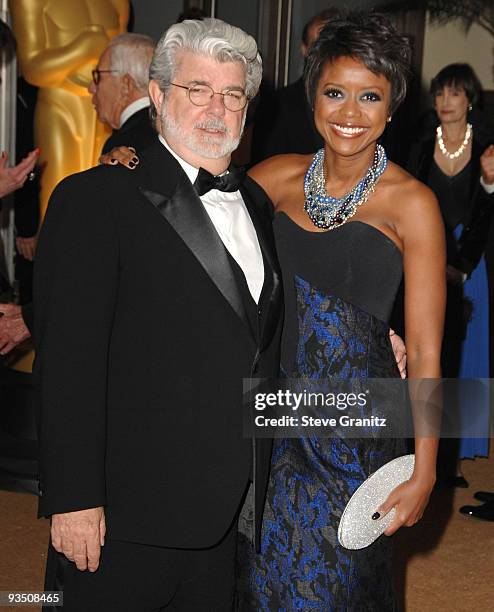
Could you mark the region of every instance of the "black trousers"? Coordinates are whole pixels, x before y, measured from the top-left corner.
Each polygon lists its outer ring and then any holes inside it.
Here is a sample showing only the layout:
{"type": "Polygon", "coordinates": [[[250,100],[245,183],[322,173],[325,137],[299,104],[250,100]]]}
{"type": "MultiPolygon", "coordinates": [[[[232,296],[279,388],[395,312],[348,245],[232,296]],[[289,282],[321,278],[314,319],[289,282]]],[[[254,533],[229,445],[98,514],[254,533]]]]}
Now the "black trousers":
{"type": "Polygon", "coordinates": [[[81,571],[63,555],[56,552],[50,543],[46,571],[45,590],[64,590],[63,608],[43,607],[43,611],[78,612],[157,612],[163,610],[167,612],[232,612],[235,589],[235,561],[237,534],[237,520],[232,526],[221,542],[212,548],[197,550],[174,549],[117,541],[107,540],[102,550],[99,569],[95,572],[81,571]]]}

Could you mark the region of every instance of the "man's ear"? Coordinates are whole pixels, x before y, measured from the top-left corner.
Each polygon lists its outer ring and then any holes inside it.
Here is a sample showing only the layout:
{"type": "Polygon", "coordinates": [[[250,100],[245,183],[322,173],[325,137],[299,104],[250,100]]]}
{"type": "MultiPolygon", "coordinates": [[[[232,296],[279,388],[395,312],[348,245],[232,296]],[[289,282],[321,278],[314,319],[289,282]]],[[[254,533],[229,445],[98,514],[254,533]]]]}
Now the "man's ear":
{"type": "Polygon", "coordinates": [[[134,80],[130,75],[124,74],[121,80],[121,93],[124,98],[130,98],[136,88],[134,80]]]}
{"type": "Polygon", "coordinates": [[[164,94],[156,80],[152,79],[149,82],[149,95],[153,104],[159,116],[161,109],[165,93],[164,94]]]}

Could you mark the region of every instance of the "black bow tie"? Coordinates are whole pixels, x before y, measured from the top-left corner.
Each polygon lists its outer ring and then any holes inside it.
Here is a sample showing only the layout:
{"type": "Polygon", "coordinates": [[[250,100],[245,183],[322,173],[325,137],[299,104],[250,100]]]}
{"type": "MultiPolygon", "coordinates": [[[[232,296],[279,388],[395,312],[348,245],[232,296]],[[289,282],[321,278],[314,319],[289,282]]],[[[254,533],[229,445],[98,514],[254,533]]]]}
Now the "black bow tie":
{"type": "Polygon", "coordinates": [[[245,177],[245,169],[232,166],[230,166],[227,173],[221,176],[215,176],[201,167],[197,177],[193,185],[198,195],[201,196],[213,189],[215,189],[226,192],[233,192],[239,189],[245,177]]]}

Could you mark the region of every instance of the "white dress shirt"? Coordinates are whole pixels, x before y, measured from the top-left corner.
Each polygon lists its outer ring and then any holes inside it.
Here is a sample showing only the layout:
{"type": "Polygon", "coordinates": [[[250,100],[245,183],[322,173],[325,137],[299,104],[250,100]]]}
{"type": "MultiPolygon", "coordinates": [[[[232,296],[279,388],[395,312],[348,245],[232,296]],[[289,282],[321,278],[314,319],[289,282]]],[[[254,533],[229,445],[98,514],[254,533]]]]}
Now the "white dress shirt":
{"type": "Polygon", "coordinates": [[[119,128],[133,115],[142,109],[150,106],[150,99],[147,95],[133,102],[126,107],[121,113],[120,118],[119,128]]]}
{"type": "MultiPolygon", "coordinates": [[[[254,300],[258,303],[264,281],[264,267],[262,255],[255,229],[242,197],[240,191],[230,192],[224,192],[214,189],[200,197],[201,201],[224,245],[243,271],[250,292],[254,300]]],[[[159,134],[160,141],[177,160],[192,183],[196,180],[199,170],[178,156],[170,147],[164,138],[159,134]]]]}

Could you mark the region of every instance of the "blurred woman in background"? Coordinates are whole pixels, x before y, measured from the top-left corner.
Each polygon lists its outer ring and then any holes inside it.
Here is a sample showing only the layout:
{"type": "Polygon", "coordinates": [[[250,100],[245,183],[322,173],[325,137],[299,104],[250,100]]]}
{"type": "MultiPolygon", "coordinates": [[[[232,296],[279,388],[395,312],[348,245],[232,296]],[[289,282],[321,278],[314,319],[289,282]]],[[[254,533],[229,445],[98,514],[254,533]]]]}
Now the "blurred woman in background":
{"type": "MultiPolygon", "coordinates": [[[[481,114],[473,108],[478,104],[481,91],[479,80],[469,65],[455,63],[445,67],[432,79],[431,88],[435,111],[434,122],[412,148],[409,166],[411,172],[434,191],[439,201],[446,230],[448,295],[442,359],[443,376],[449,378],[489,378],[489,306],[487,276],[484,256],[494,195],[494,177],[490,169],[494,147],[489,145],[490,139],[481,114]]],[[[471,458],[488,455],[488,421],[485,425],[486,438],[461,438],[442,460],[445,481],[455,486],[465,487],[469,485],[462,475],[458,459],[471,458]]],[[[461,424],[467,426],[483,412],[481,405],[473,405],[471,398],[463,398],[461,388],[458,396],[461,424]]]]}

